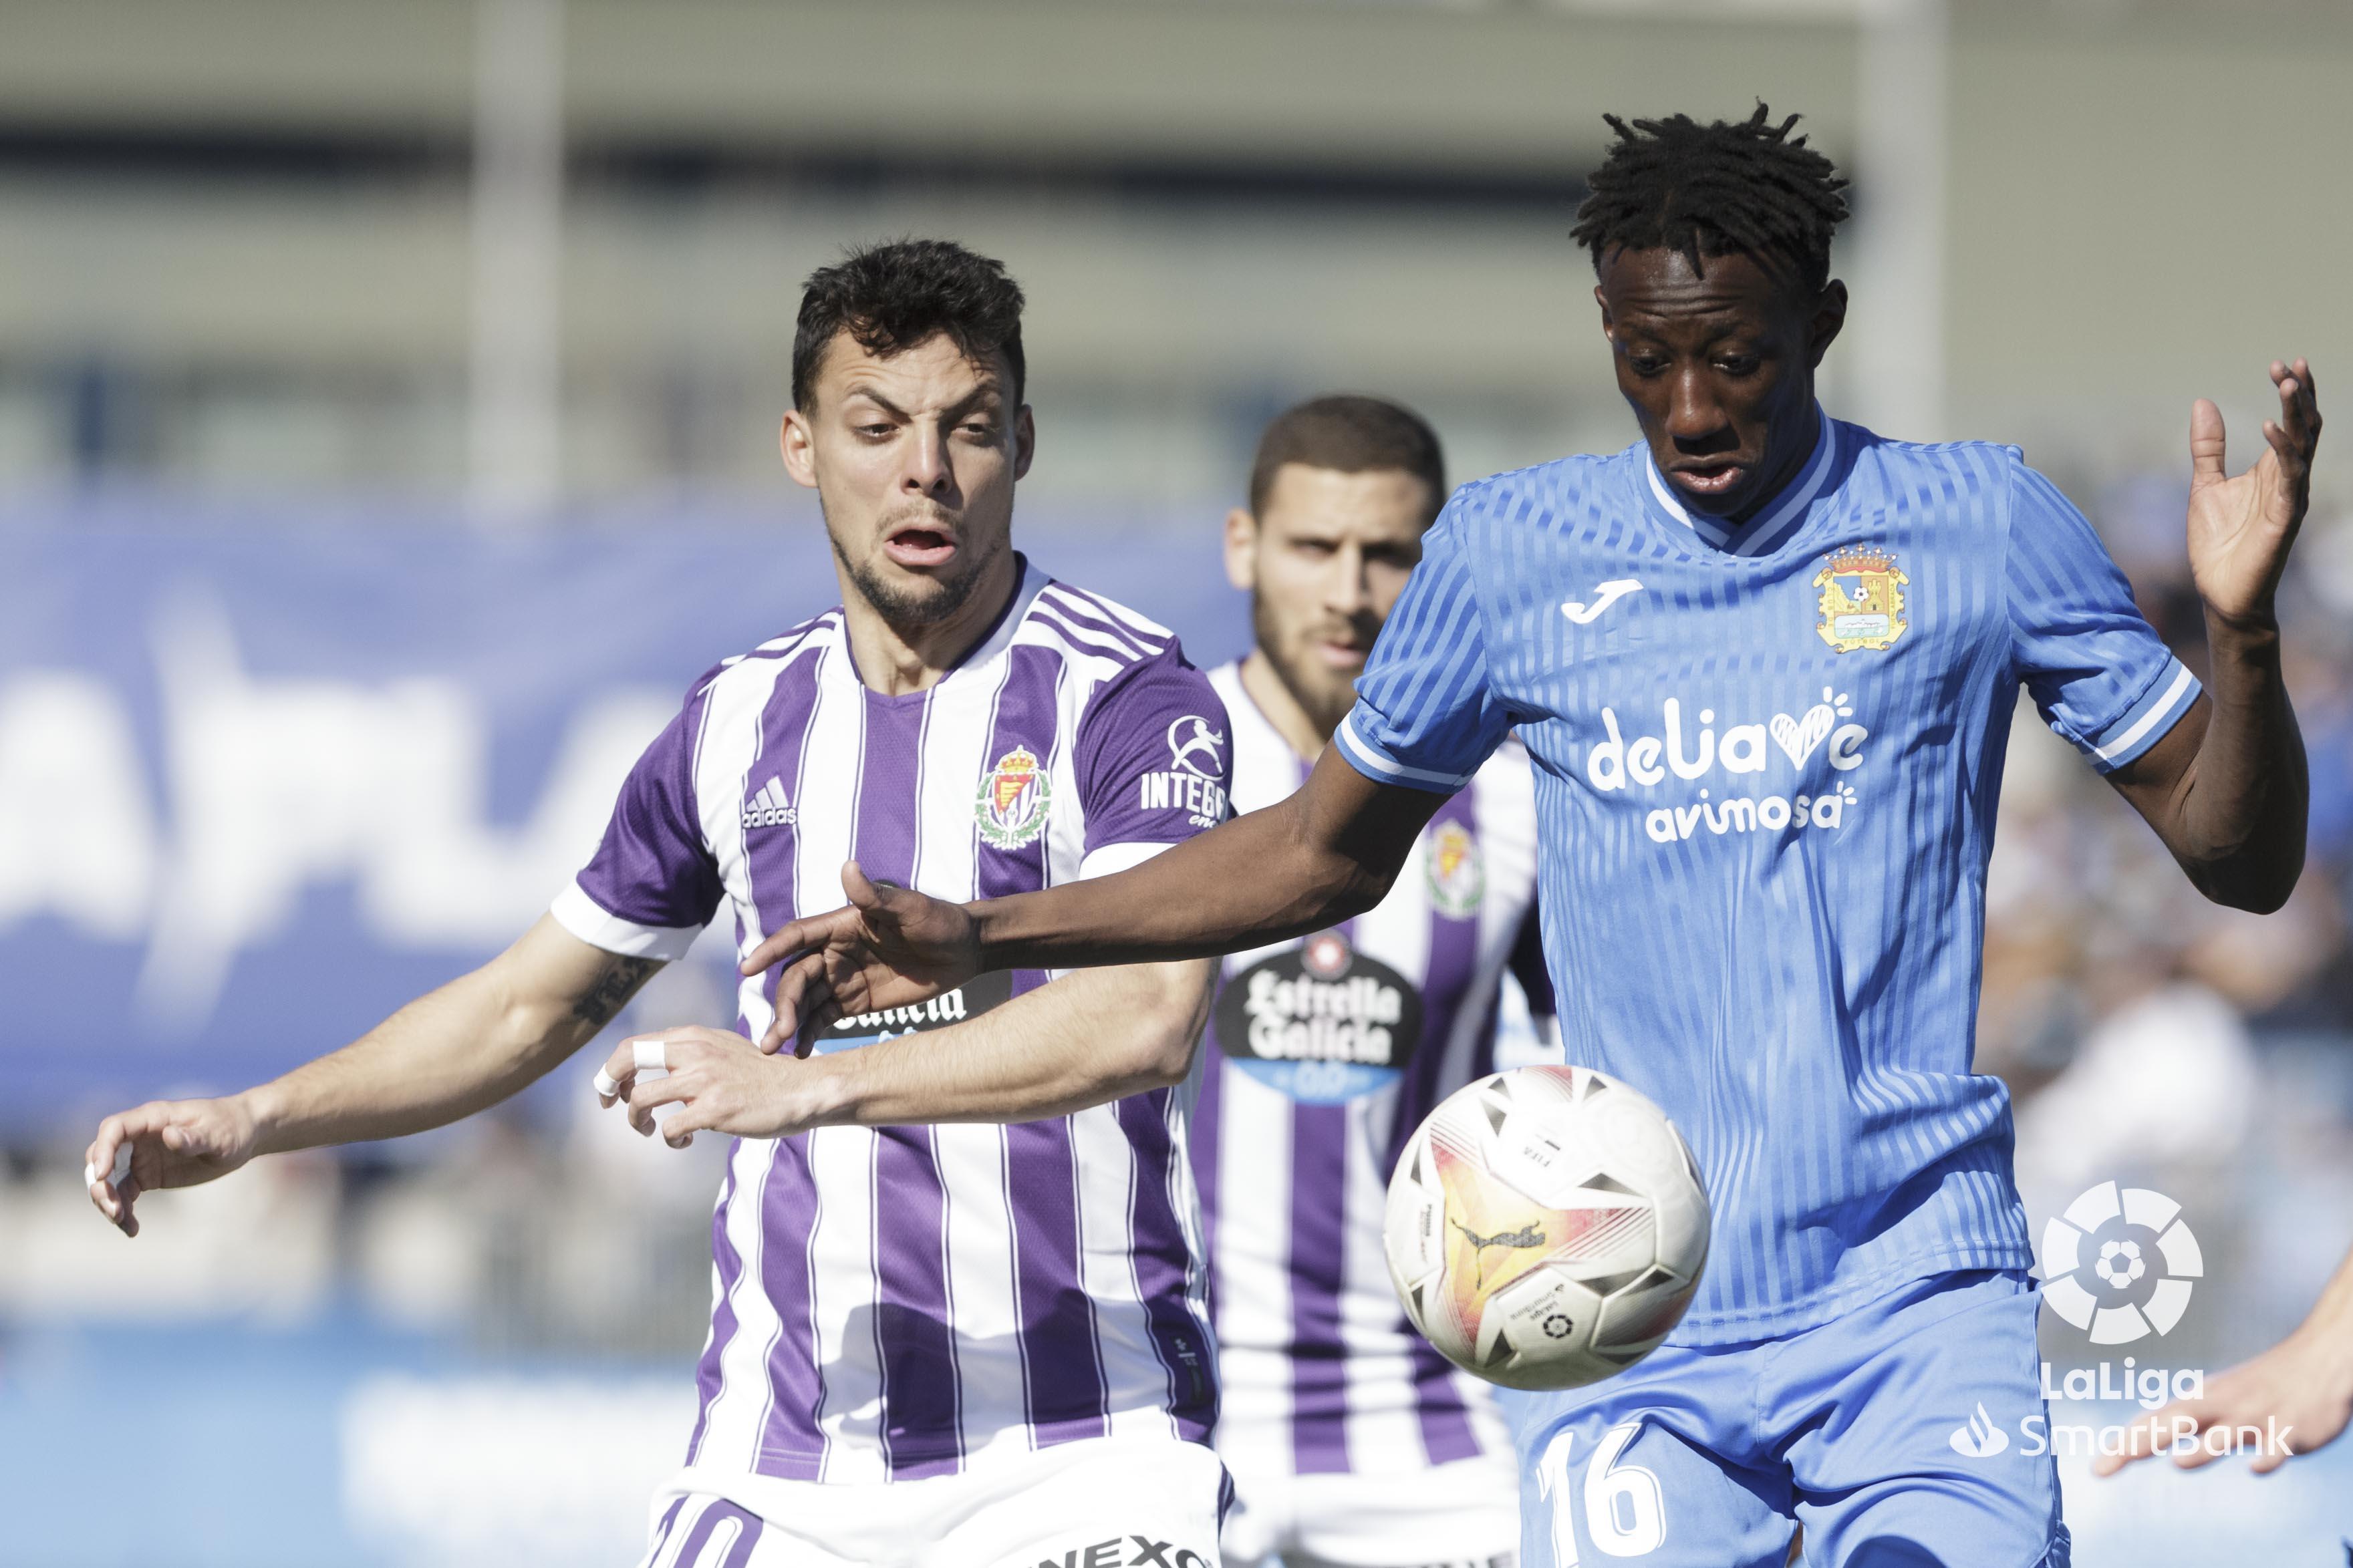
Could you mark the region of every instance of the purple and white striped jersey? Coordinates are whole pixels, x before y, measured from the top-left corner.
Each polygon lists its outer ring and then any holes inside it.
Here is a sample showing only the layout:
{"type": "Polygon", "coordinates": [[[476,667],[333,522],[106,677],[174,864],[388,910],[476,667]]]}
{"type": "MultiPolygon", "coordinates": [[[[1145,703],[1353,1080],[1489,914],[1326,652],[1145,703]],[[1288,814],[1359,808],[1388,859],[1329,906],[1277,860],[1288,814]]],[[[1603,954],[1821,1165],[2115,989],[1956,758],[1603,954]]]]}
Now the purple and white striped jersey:
{"type": "MultiPolygon", "coordinates": [[[[1184,1142],[1189,1084],[1033,1123],[820,1129],[789,1139],[737,1142],[713,1222],[715,1310],[697,1373],[702,1404],[687,1456],[690,1468],[836,1483],[955,1473],[993,1457],[1103,1434],[1204,1441],[1217,1404],[1196,1195],[1184,1142]]],[[[838,608],[710,672],[630,773],[598,853],[555,902],[554,916],[581,939],[617,952],[677,958],[724,900],[733,906],[740,953],[786,920],[841,906],[839,867],[854,855],[869,873],[955,901],[1029,890],[1132,865],[1227,816],[1226,719],[1214,693],[1166,630],[1121,607],[1054,582],[1024,562],[1017,595],[980,647],[927,691],[892,698],[860,683],[838,608]]],[[[1043,972],[991,975],[921,1007],[840,1021],[817,1047],[829,1051],[956,1021],[1046,983],[1043,972]]],[[[741,985],[742,1028],[756,1037],[773,1018],[774,970],[741,985]]]]}
{"type": "MultiPolygon", "coordinates": [[[[1190,1135],[1208,1234],[1224,1404],[1216,1445],[1246,1489],[1251,1475],[1407,1471],[1511,1447],[1486,1386],[1454,1370],[1406,1321],[1387,1272],[1381,1237],[1387,1183],[1401,1145],[1440,1098],[1493,1068],[1498,989],[1533,906],[1536,856],[1533,780],[1525,752],[1507,744],[1431,820],[1389,894],[1377,908],[1326,932],[1228,957],[1204,1052],[1204,1079],[1190,1135]]],[[[1210,674],[1233,725],[1234,807],[1243,812],[1275,804],[1303,784],[1308,769],[1247,694],[1235,664],[1210,674]]]]}

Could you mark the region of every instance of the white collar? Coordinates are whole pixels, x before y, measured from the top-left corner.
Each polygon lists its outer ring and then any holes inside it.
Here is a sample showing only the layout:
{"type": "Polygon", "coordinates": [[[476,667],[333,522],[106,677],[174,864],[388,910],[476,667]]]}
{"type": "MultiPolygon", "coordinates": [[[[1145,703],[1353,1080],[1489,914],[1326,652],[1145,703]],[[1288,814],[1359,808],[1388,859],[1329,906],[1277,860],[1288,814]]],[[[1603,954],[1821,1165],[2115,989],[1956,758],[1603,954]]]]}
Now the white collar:
{"type": "Polygon", "coordinates": [[[1767,510],[1732,528],[1715,518],[1686,509],[1665,480],[1645,444],[1644,457],[1646,474],[1652,495],[1665,511],[1714,548],[1742,556],[1759,556],[1778,546],[1795,529],[1833,470],[1837,444],[1836,425],[1816,405],[1819,438],[1807,464],[1767,510]]]}

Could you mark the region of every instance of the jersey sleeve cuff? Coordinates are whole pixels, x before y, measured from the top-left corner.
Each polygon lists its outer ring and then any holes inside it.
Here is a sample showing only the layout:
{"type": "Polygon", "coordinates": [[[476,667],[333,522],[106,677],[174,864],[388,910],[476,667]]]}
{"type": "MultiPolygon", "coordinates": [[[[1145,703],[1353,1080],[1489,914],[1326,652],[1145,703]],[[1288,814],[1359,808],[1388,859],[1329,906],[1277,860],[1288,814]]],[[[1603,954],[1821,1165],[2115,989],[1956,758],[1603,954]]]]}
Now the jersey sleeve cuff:
{"type": "Polygon", "coordinates": [[[575,881],[567,884],[553,900],[549,912],[560,925],[582,942],[617,954],[670,962],[683,958],[702,931],[702,927],[658,927],[628,921],[605,910],[575,881]]]}
{"type": "Polygon", "coordinates": [[[1334,733],[1343,757],[1364,774],[1378,783],[1402,785],[1435,793],[1452,794],[1469,783],[1470,774],[1451,774],[1419,768],[1400,763],[1365,739],[1358,725],[1356,711],[1351,710],[1334,733]]]}
{"type": "Polygon", "coordinates": [[[1137,867],[1175,845],[1167,842],[1131,841],[1103,845],[1087,852],[1082,859],[1077,879],[1084,880],[1114,874],[1137,867]]]}
{"type": "Polygon", "coordinates": [[[2078,742],[2098,771],[2108,773],[2123,768],[2155,746],[2190,708],[2203,689],[2196,678],[2178,658],[2173,658],[2136,704],[2100,734],[2078,742]]]}

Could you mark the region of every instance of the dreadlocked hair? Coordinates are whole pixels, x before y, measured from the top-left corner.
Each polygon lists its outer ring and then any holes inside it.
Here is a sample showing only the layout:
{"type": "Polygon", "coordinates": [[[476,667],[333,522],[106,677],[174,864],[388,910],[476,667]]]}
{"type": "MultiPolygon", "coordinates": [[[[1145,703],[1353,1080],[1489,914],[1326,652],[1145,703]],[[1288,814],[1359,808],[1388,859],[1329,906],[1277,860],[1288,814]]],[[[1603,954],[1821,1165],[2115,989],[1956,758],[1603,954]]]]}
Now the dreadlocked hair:
{"type": "Polygon", "coordinates": [[[1597,268],[1615,250],[1670,247],[1683,252],[1700,270],[1703,257],[1744,254],[1769,268],[1778,262],[1809,289],[1819,290],[1828,281],[1831,237],[1849,210],[1841,193],[1848,186],[1828,157],[1789,134],[1800,117],[1795,114],[1775,126],[1761,100],[1746,121],[1700,124],[1687,115],[1628,122],[1615,115],[1603,116],[1619,138],[1590,180],[1571,238],[1591,253],[1597,268]]]}

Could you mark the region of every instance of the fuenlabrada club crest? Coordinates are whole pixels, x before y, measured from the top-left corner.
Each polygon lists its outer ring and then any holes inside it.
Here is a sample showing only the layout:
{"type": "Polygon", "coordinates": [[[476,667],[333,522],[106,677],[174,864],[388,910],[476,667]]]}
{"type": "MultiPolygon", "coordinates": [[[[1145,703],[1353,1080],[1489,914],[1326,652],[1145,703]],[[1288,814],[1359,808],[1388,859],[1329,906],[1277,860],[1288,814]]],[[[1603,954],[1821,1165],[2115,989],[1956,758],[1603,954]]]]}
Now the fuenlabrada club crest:
{"type": "Polygon", "coordinates": [[[1910,582],[1889,552],[1870,546],[1855,546],[1832,553],[1811,582],[1818,594],[1818,633],[1835,652],[1883,651],[1892,647],[1908,627],[1904,590],[1910,582]]]}

